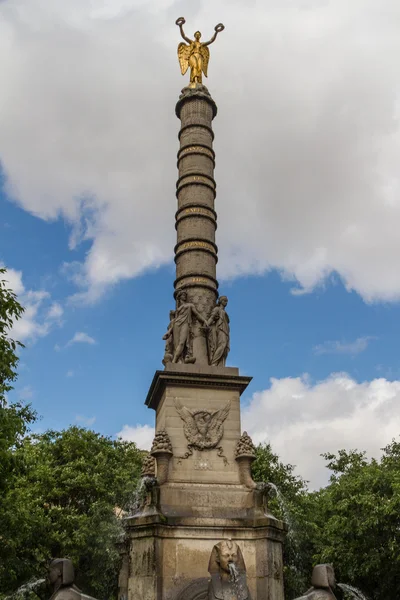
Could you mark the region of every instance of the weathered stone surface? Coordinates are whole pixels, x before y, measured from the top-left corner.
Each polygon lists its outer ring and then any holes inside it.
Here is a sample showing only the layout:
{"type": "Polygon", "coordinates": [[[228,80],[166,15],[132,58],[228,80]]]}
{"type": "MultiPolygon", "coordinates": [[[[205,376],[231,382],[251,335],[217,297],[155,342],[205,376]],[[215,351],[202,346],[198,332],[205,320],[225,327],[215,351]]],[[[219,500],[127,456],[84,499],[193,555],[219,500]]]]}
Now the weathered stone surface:
{"type": "Polygon", "coordinates": [[[223,599],[246,600],[250,599],[250,596],[246,578],[246,568],[242,553],[237,543],[231,540],[223,540],[214,546],[211,555],[208,569],[211,576],[208,593],[208,600],[219,600],[223,599]]]}
{"type": "Polygon", "coordinates": [[[208,578],[209,559],[214,546],[224,539],[231,539],[240,546],[247,569],[247,584],[253,600],[284,600],[282,580],[282,540],[285,532],[270,526],[260,527],[242,527],[235,525],[231,526],[228,519],[222,524],[207,527],[183,524],[176,521],[173,527],[159,523],[143,525],[135,528],[126,527],[132,542],[131,546],[130,563],[136,565],[131,573],[129,580],[129,600],[173,600],[184,597],[190,599],[182,595],[184,589],[188,589],[191,583],[208,578]],[[149,575],[155,561],[157,577],[149,575]]]}
{"type": "Polygon", "coordinates": [[[81,592],[81,591],[75,584],[75,572],[71,560],[64,558],[60,559],[55,559],[50,563],[49,570],[48,579],[52,589],[51,600],[95,600],[93,598],[81,592]]]}
{"type": "Polygon", "coordinates": [[[314,567],[311,581],[312,587],[301,597],[295,600],[336,600],[333,590],[336,585],[335,575],[333,567],[331,564],[319,564],[314,567]]]}

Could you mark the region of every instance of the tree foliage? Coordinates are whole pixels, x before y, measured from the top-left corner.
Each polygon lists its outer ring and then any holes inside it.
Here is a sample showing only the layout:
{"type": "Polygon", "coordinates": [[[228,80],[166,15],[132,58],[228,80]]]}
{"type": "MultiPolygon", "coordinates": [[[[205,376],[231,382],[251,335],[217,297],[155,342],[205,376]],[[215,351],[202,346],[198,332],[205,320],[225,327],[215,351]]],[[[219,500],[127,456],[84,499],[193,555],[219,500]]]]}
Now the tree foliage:
{"type": "Polygon", "coordinates": [[[76,427],[71,427],[61,432],[49,431],[43,434],[27,437],[15,452],[20,471],[6,497],[7,510],[3,511],[2,519],[8,526],[0,548],[0,590],[4,593],[9,593],[31,578],[44,576],[49,560],[55,557],[70,557],[76,568],[78,582],[86,592],[100,599],[114,597],[118,572],[119,558],[115,544],[122,531],[121,521],[115,514],[129,502],[139,476],[142,454],[133,443],[110,439],[92,431],[76,427]]]}
{"type": "Polygon", "coordinates": [[[329,468],[332,472],[330,484],[318,493],[316,517],[320,534],[317,542],[318,548],[315,558],[318,562],[333,562],[339,580],[357,586],[372,600],[394,600],[400,598],[400,443],[394,441],[383,449],[383,454],[380,460],[368,460],[364,452],[340,450],[337,454],[325,454],[329,468]]]}
{"type": "Polygon", "coordinates": [[[314,516],[313,496],[308,493],[307,482],[300,476],[294,473],[295,467],[290,464],[284,464],[272,450],[270,444],[264,444],[257,447],[256,451],[257,457],[253,464],[253,480],[273,483],[278,491],[278,497],[270,495],[268,508],[275,517],[284,521],[288,526],[288,532],[284,545],[284,574],[285,596],[290,599],[302,595],[309,585],[316,532],[316,526],[314,516]]]}
{"type": "Polygon", "coordinates": [[[12,383],[17,379],[17,367],[19,360],[17,353],[18,347],[24,347],[21,343],[13,339],[11,335],[13,324],[22,316],[24,309],[19,303],[15,294],[8,286],[6,279],[6,269],[0,267],[0,433],[0,502],[9,478],[13,473],[15,467],[13,449],[20,441],[35,418],[35,413],[31,410],[30,406],[26,406],[22,403],[15,403],[10,405],[7,401],[7,393],[12,390],[12,383]]]}

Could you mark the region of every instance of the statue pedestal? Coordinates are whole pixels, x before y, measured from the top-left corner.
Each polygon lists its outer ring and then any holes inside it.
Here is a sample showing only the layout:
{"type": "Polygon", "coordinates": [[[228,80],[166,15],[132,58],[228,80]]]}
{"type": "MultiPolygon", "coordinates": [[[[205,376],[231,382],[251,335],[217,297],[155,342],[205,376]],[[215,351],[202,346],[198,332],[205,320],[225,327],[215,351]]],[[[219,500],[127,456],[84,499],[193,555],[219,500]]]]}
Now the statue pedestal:
{"type": "Polygon", "coordinates": [[[240,376],[237,369],[222,367],[198,367],[194,365],[168,364],[165,371],[156,372],[146,400],[147,406],[156,410],[156,431],[167,432],[174,453],[168,462],[168,473],[163,470],[159,492],[159,505],[157,514],[141,513],[126,519],[128,567],[125,571],[124,581],[120,581],[121,590],[127,590],[127,600],[198,600],[207,598],[208,566],[213,547],[223,539],[231,539],[239,544],[247,570],[247,583],[253,600],[283,600],[283,579],[282,546],[287,527],[268,513],[263,492],[247,487],[235,456],[236,446],[241,436],[240,417],[240,396],[252,379],[240,376]]]}

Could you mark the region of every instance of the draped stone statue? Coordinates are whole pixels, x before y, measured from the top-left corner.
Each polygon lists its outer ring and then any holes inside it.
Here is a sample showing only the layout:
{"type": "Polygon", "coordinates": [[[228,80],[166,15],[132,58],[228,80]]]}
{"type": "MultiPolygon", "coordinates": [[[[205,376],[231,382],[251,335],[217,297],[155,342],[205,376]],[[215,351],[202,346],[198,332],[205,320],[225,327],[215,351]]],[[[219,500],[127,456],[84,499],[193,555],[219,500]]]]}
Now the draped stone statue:
{"type": "Polygon", "coordinates": [[[193,304],[187,301],[187,292],[183,290],[177,293],[177,306],[173,322],[172,329],[174,352],[172,363],[182,362],[187,363],[193,363],[197,360],[193,355],[193,323],[195,318],[205,326],[207,321],[204,318],[197,310],[193,304]]]}
{"type": "Polygon", "coordinates": [[[319,564],[314,567],[312,574],[311,585],[313,586],[303,595],[295,600],[336,600],[333,590],[336,584],[334,570],[332,564],[319,564]]]}
{"type": "Polygon", "coordinates": [[[230,334],[229,317],[225,310],[228,303],[228,298],[225,296],[220,296],[216,306],[212,311],[210,316],[206,324],[208,328],[208,341],[209,359],[210,365],[217,366],[225,366],[226,361],[230,348],[230,334]]]}
{"type": "Polygon", "coordinates": [[[224,25],[218,24],[215,28],[215,33],[209,41],[205,42],[200,42],[201,36],[200,30],[194,33],[194,41],[186,36],[183,30],[183,26],[185,23],[185,19],[181,17],[176,20],[176,25],[179,25],[181,36],[188,44],[181,42],[178,46],[178,57],[181,69],[182,75],[184,75],[190,66],[190,82],[189,87],[196,87],[197,84],[202,84],[202,73],[207,77],[208,66],[210,53],[209,52],[208,46],[214,42],[219,32],[224,31],[224,25]]]}
{"type": "Polygon", "coordinates": [[[69,559],[64,558],[62,559],[55,559],[50,563],[48,579],[52,587],[52,594],[50,600],[94,600],[94,598],[82,593],[80,589],[75,584],[75,576],[73,564],[69,559]]]}
{"type": "Polygon", "coordinates": [[[161,338],[166,341],[165,348],[164,358],[163,358],[162,362],[166,367],[166,364],[172,361],[174,354],[174,349],[173,328],[175,320],[175,310],[170,310],[170,322],[168,326],[166,334],[161,338]]]}
{"type": "Polygon", "coordinates": [[[233,540],[223,540],[214,546],[210,559],[208,570],[211,576],[208,593],[208,600],[251,600],[250,594],[247,585],[245,563],[239,546],[233,540]]]}

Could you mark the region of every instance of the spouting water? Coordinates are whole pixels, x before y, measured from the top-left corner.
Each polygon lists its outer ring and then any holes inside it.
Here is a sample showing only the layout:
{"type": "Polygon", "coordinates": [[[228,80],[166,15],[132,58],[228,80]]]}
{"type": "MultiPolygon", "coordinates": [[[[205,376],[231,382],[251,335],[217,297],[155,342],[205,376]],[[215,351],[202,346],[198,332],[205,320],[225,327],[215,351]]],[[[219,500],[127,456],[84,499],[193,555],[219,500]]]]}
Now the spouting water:
{"type": "Polygon", "coordinates": [[[155,477],[149,476],[144,476],[139,480],[135,490],[127,508],[129,513],[133,515],[137,514],[143,507],[145,503],[147,494],[151,488],[155,485],[157,481],[155,477]]]}
{"type": "Polygon", "coordinates": [[[277,486],[273,483],[269,482],[266,486],[271,490],[272,490],[275,495],[279,505],[282,511],[285,522],[287,523],[289,528],[289,533],[293,528],[291,515],[285,498],[277,486]]]}
{"type": "Polygon", "coordinates": [[[355,600],[368,600],[366,596],[357,588],[348,584],[338,583],[337,585],[347,594],[351,596],[355,600]]]}
{"type": "Polygon", "coordinates": [[[234,562],[229,562],[228,565],[230,573],[231,579],[235,584],[238,580],[239,576],[239,572],[234,562]]]}
{"type": "Polygon", "coordinates": [[[3,599],[6,600],[13,600],[22,597],[27,596],[34,591],[47,580],[43,578],[35,580],[31,580],[21,586],[11,594],[3,599]]]}

